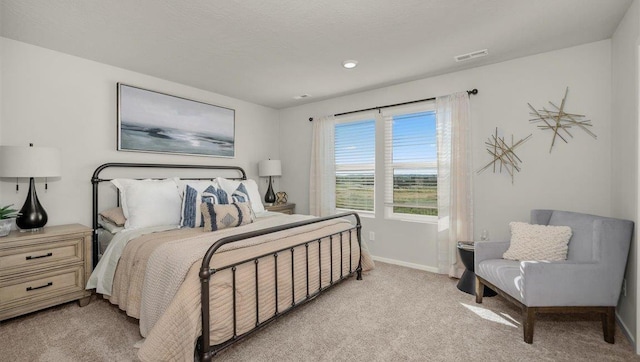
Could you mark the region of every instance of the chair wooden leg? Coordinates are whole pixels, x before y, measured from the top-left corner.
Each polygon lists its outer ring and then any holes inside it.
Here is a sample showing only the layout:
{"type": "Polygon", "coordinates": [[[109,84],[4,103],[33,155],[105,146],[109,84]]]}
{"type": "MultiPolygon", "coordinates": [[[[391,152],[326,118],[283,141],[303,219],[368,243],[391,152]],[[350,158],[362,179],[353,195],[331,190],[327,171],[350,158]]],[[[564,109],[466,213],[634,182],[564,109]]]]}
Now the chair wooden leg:
{"type": "Polygon", "coordinates": [[[605,341],[609,343],[614,344],[615,327],[615,307],[605,307],[605,311],[602,315],[602,323],[604,338],[605,341]]]}
{"type": "Polygon", "coordinates": [[[532,344],[533,340],[534,327],[534,323],[536,311],[536,307],[523,307],[523,319],[524,341],[529,344],[532,344]]]}
{"type": "Polygon", "coordinates": [[[475,289],[476,303],[482,303],[484,288],[484,286],[478,277],[476,275],[475,280],[476,278],[475,289]]]}

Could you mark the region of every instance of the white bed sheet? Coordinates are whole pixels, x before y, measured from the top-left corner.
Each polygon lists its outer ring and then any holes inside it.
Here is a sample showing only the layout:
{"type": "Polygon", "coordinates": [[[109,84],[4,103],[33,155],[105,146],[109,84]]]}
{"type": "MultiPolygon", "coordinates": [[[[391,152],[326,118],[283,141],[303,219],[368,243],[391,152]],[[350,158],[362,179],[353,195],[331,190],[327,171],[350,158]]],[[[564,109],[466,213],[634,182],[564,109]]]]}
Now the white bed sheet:
{"type": "MultiPolygon", "coordinates": [[[[158,226],[129,230],[125,229],[115,234],[93,271],[86,285],[86,289],[96,289],[96,292],[102,294],[111,296],[113,281],[117,265],[124,249],[128,242],[133,239],[146,234],[171,230],[179,228],[179,225],[172,225],[170,226],[158,226]]],[[[265,211],[256,213],[256,218],[261,218],[279,215],[279,213],[265,211]]]]}
{"type": "Polygon", "coordinates": [[[86,289],[96,289],[96,293],[111,295],[113,280],[118,262],[123,251],[128,242],[135,238],[149,233],[158,232],[179,228],[179,225],[174,225],[170,226],[158,226],[129,230],[123,230],[115,234],[93,271],[86,285],[86,289]]]}

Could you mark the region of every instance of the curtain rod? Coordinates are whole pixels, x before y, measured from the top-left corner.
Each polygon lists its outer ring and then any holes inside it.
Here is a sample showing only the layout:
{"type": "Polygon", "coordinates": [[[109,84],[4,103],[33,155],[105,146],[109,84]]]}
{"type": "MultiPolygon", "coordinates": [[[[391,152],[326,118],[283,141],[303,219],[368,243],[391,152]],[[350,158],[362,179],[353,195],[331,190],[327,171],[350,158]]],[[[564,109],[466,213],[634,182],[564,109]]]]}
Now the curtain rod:
{"type": "MultiPolygon", "coordinates": [[[[334,114],[335,117],[350,114],[367,111],[374,110],[379,110],[383,108],[386,108],[398,106],[411,104],[420,102],[431,101],[436,99],[436,97],[429,98],[399,103],[388,105],[369,108],[334,114]]],[[[468,96],[478,94],[478,90],[476,88],[467,91],[468,96]]],[[[309,117],[309,122],[313,121],[313,117],[309,117]]]]}

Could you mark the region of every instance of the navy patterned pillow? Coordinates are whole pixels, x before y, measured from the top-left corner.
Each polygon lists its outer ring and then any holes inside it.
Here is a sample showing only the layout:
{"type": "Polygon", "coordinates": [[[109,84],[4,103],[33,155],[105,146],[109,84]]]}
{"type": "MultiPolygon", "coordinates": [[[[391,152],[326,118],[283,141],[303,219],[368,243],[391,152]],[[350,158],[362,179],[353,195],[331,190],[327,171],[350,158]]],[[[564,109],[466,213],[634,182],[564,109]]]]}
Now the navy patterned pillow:
{"type": "Polygon", "coordinates": [[[202,195],[202,202],[205,202],[213,204],[230,204],[227,193],[221,188],[217,188],[212,185],[205,189],[202,195]]]}
{"type": "Polygon", "coordinates": [[[246,187],[241,183],[234,192],[233,191],[232,198],[233,202],[251,202],[246,187]]]}
{"type": "Polygon", "coordinates": [[[204,223],[200,207],[202,203],[229,204],[227,193],[223,190],[212,185],[209,186],[201,193],[189,185],[186,185],[183,197],[182,212],[181,226],[191,228],[204,226],[204,223]]]}

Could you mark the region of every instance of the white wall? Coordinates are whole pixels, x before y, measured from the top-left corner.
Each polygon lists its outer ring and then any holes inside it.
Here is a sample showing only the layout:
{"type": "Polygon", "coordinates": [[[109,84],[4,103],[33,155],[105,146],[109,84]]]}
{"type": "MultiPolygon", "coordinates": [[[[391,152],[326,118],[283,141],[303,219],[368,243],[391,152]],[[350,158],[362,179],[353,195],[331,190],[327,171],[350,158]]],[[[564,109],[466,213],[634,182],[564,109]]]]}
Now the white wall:
{"type": "MultiPolygon", "coordinates": [[[[638,50],[640,30],[640,5],[634,1],[612,37],[612,107],[612,140],[612,190],[612,208],[613,216],[638,221],[638,98],[639,66],[638,50]]],[[[623,327],[629,336],[636,341],[638,300],[637,296],[638,290],[637,264],[638,256],[637,237],[634,236],[625,275],[627,282],[627,296],[621,296],[617,310],[618,315],[623,327]]]]}
{"type": "MultiPolygon", "coordinates": [[[[477,88],[480,94],[471,97],[472,116],[473,162],[476,170],[491,160],[482,144],[498,126],[509,137],[512,133],[517,140],[533,132],[533,137],[516,152],[523,162],[522,172],[516,175],[514,186],[507,174],[494,174],[487,172],[474,176],[474,212],[476,239],[482,229],[489,229],[492,241],[509,238],[508,222],[518,220],[528,221],[530,208],[560,209],[606,215],[611,215],[611,42],[606,40],[598,42],[402,84],[282,110],[280,124],[281,142],[280,153],[283,164],[282,188],[288,192],[290,201],[297,203],[297,212],[308,212],[308,187],[309,163],[312,125],[307,118],[424,98],[477,88]],[[570,87],[566,111],[587,115],[593,122],[597,140],[578,130],[573,131],[574,137],[568,144],[558,143],[550,155],[549,150],[552,134],[548,131],[541,131],[529,123],[528,102],[538,108],[548,106],[548,101],[561,102],[566,86],[570,87]]],[[[383,220],[380,207],[376,218],[363,220],[364,237],[371,231],[376,231],[376,241],[368,243],[372,253],[377,256],[419,265],[434,271],[437,265],[436,232],[435,225],[383,220]]]]}
{"type": "MultiPolygon", "coordinates": [[[[38,196],[49,216],[49,225],[76,223],[91,225],[91,176],[95,168],[104,162],[141,162],[209,164],[242,166],[251,178],[257,178],[257,163],[266,157],[278,158],[277,132],[278,128],[278,111],[236,99],[57,52],[0,37],[3,53],[0,76],[2,76],[2,115],[0,145],[27,145],[31,141],[37,146],[57,147],[61,150],[62,164],[62,178],[49,182],[49,191],[45,193],[41,180],[37,181],[38,196]],[[236,159],[154,154],[116,151],[116,82],[121,82],[174,95],[235,109],[236,145],[236,159]]],[[[0,204],[14,203],[19,208],[25,200],[28,187],[26,180],[21,180],[20,192],[16,194],[13,180],[1,179],[0,184],[0,204]]]]}

